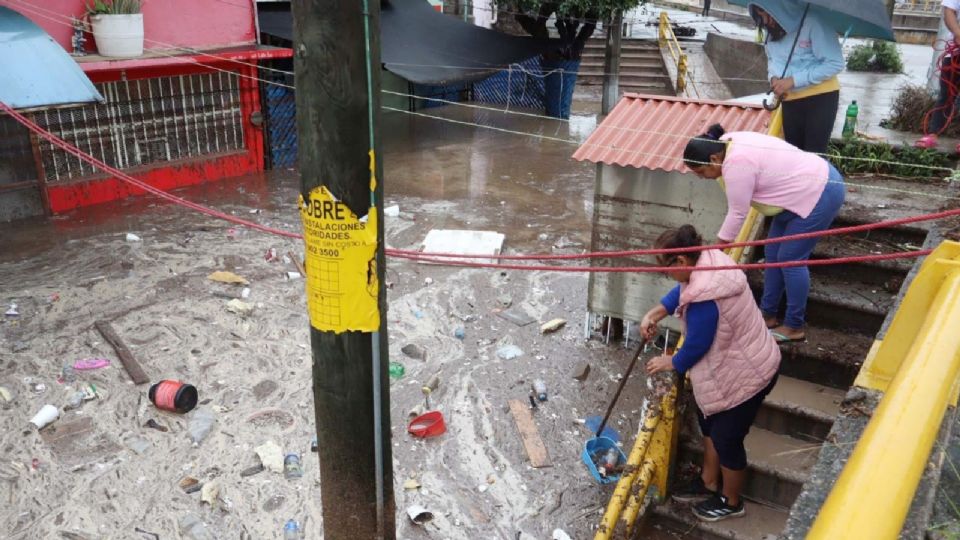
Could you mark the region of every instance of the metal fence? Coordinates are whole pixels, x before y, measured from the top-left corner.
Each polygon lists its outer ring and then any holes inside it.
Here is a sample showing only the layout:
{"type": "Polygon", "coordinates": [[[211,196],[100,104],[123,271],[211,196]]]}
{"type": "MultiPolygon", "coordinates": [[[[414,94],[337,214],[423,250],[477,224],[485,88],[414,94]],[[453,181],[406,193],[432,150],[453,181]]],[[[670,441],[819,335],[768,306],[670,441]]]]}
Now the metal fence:
{"type": "MultiPolygon", "coordinates": [[[[285,86],[279,86],[272,84],[261,83],[261,93],[266,122],[266,151],[268,168],[293,168],[297,166],[298,152],[298,141],[296,115],[296,103],[294,90],[285,86]]],[[[285,75],[263,69],[261,78],[277,82],[281,82],[288,86],[293,86],[294,81],[292,76],[285,75]]]]}
{"type": "Polygon", "coordinates": [[[497,104],[542,110],[545,106],[545,77],[542,72],[540,57],[533,57],[523,62],[511,65],[508,69],[502,71],[475,84],[473,88],[473,100],[477,102],[497,104]]]}
{"type": "MultiPolygon", "coordinates": [[[[238,75],[219,71],[210,73],[103,83],[97,85],[106,102],[65,109],[46,109],[35,114],[34,118],[42,126],[66,141],[110,165],[121,169],[241,150],[245,147],[238,75]]],[[[40,153],[47,182],[54,183],[96,175],[96,168],[43,140],[40,144],[40,153]]]]}
{"type": "Polygon", "coordinates": [[[895,3],[895,12],[914,13],[940,14],[942,3],[941,0],[903,0],[895,3]]]}

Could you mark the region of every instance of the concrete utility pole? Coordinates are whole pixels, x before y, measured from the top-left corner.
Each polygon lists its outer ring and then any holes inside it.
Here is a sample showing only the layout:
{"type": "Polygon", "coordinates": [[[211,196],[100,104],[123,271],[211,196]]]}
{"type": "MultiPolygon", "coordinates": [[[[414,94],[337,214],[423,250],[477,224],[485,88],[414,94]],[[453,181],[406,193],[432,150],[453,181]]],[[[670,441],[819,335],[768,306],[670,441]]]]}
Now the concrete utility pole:
{"type": "Polygon", "coordinates": [[[385,298],[383,245],[381,168],[375,140],[380,104],[379,1],[292,0],[301,193],[300,213],[304,225],[306,286],[313,360],[313,385],[321,479],[323,535],[327,539],[395,539],[395,507],[393,488],[385,298]]]}
{"type": "Polygon", "coordinates": [[[601,115],[608,115],[617,102],[619,97],[619,77],[621,54],[621,38],[623,22],[623,11],[616,10],[608,21],[604,66],[604,80],[602,94],[601,115]]]}

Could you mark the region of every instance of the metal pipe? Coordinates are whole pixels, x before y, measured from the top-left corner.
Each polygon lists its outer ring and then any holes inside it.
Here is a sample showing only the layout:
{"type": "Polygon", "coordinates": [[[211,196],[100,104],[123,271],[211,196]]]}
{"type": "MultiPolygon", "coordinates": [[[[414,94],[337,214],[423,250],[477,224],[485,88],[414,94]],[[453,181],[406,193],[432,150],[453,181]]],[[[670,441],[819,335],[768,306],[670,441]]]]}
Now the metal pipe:
{"type": "Polygon", "coordinates": [[[624,470],[607,507],[600,525],[593,540],[609,540],[614,531],[615,525],[628,498],[635,480],[640,472],[640,466],[661,417],[659,408],[654,407],[648,411],[636,441],[628,457],[624,470]]]}
{"type": "MultiPolygon", "coordinates": [[[[938,433],[960,369],[960,279],[960,260],[940,260],[935,263],[949,268],[935,295],[911,347],[811,528],[808,539],[863,538],[880,539],[896,539],[899,535],[938,433]],[[895,479],[896,489],[890,489],[890,479],[895,479]]],[[[925,276],[921,273],[914,282],[919,283],[925,276]]]]}

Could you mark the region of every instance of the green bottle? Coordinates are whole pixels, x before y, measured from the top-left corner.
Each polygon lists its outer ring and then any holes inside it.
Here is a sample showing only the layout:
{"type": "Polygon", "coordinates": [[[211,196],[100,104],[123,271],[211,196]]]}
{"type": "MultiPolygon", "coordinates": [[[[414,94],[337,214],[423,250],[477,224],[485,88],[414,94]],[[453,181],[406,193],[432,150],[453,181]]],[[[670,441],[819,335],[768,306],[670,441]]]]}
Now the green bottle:
{"type": "Polygon", "coordinates": [[[854,100],[848,107],[846,113],[845,120],[842,131],[842,137],[845,139],[855,138],[857,129],[858,107],[856,100],[854,100]]]}
{"type": "Polygon", "coordinates": [[[399,379],[403,377],[405,373],[405,367],[401,363],[395,362],[389,362],[389,376],[394,379],[399,379]]]}

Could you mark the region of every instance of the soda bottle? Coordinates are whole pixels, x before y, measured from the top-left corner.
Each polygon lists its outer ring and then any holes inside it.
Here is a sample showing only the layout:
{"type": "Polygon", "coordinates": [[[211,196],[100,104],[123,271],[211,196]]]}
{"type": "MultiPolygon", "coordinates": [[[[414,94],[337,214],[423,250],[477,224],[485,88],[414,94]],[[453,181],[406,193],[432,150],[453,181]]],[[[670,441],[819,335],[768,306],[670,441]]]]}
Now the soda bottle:
{"type": "Polygon", "coordinates": [[[855,99],[848,107],[846,112],[844,125],[842,131],[842,137],[845,139],[855,138],[857,129],[858,107],[857,102],[855,99]]]}
{"type": "Polygon", "coordinates": [[[538,379],[533,382],[533,389],[539,401],[543,402],[548,399],[546,385],[544,381],[540,379],[538,379]]]}
{"type": "Polygon", "coordinates": [[[284,472],[285,478],[289,480],[294,479],[298,479],[303,476],[303,472],[299,456],[296,454],[292,453],[286,455],[284,459],[284,472]]]}
{"type": "Polygon", "coordinates": [[[301,530],[299,524],[295,520],[291,519],[286,522],[284,529],[284,534],[283,536],[284,540],[301,540],[301,530]]]}
{"type": "Polygon", "coordinates": [[[399,379],[403,377],[405,373],[405,367],[401,363],[395,362],[389,362],[389,376],[394,379],[399,379]]]}

